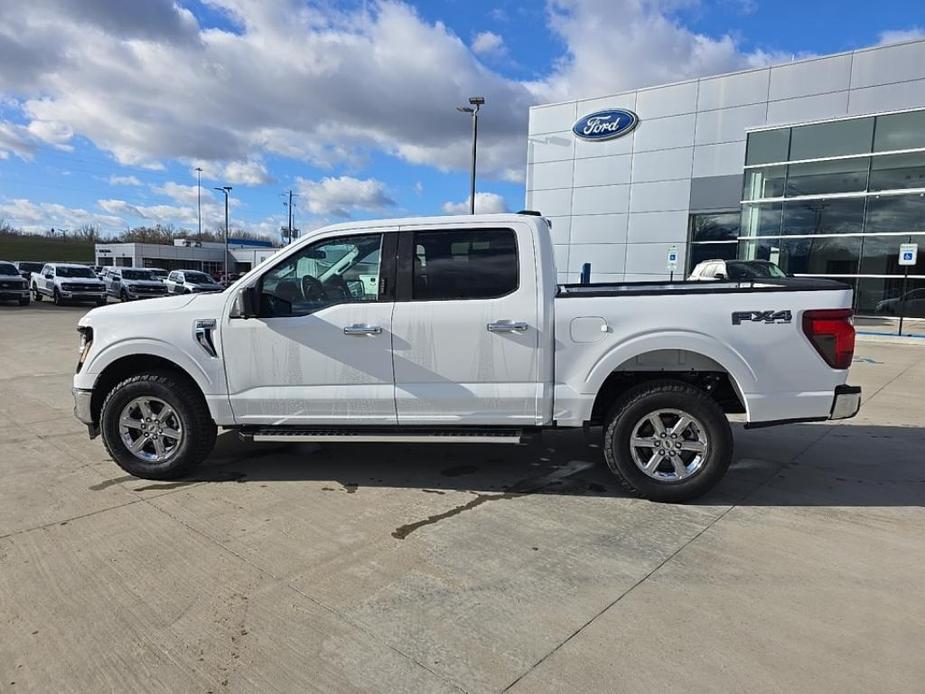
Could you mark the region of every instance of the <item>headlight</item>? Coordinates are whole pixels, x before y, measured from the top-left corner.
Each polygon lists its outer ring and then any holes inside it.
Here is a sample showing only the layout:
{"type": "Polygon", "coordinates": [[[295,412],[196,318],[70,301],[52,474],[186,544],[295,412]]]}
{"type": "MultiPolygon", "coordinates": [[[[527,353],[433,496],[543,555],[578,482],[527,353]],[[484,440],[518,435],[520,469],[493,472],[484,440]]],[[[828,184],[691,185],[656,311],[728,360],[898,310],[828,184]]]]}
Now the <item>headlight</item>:
{"type": "Polygon", "coordinates": [[[79,359],[76,370],[79,373],[92,345],[93,337],[93,329],[89,326],[79,326],[78,331],[80,336],[79,351],[79,359]]]}

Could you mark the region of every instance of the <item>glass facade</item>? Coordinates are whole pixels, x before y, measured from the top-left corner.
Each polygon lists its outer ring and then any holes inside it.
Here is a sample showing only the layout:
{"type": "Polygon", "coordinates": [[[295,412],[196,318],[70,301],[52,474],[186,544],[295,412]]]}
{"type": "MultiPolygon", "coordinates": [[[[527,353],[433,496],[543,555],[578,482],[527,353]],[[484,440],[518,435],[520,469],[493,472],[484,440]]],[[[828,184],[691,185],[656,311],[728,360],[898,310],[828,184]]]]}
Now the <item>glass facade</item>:
{"type": "MultiPolygon", "coordinates": [[[[785,271],[797,275],[832,277],[851,284],[855,290],[855,309],[859,314],[925,316],[925,110],[921,110],[751,132],[748,136],[736,254],[741,259],[761,258],[777,262],[785,271]],[[920,244],[919,265],[909,268],[909,277],[903,294],[903,270],[898,263],[899,245],[908,242],[920,244]]],[[[691,215],[691,263],[712,247],[729,254],[733,225],[727,213],[715,215],[691,215]],[[723,218],[724,237],[713,239],[717,223],[712,218],[723,218]]],[[[719,253],[710,257],[728,257],[719,253]]]]}

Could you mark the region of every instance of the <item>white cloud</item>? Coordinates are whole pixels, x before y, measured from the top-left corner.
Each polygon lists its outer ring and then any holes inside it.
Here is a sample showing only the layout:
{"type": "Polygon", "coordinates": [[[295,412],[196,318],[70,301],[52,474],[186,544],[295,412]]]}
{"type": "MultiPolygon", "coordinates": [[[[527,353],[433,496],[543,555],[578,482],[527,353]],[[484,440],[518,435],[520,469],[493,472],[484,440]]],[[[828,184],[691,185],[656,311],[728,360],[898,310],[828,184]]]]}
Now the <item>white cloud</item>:
{"type": "Polygon", "coordinates": [[[548,0],[549,27],[566,43],[567,51],[549,76],[530,85],[536,95],[542,101],[555,101],[570,98],[604,95],[639,87],[674,82],[690,77],[727,72],[764,63],[778,54],[759,51],[749,54],[741,51],[735,39],[729,34],[715,37],[694,32],[681,25],[670,13],[684,0],[653,0],[645,3],[635,0],[548,0]]]}
{"type": "MultiPolygon", "coordinates": [[[[507,204],[503,197],[497,194],[488,192],[477,192],[475,198],[475,213],[480,214],[503,213],[508,211],[507,204]]],[[[468,214],[470,210],[470,202],[471,198],[467,197],[465,201],[459,202],[445,202],[442,207],[444,212],[451,215],[468,214]]]]}
{"type": "Polygon", "coordinates": [[[380,181],[373,179],[362,180],[348,176],[328,177],[318,181],[307,180],[302,178],[296,180],[302,207],[314,215],[330,215],[336,217],[349,217],[354,211],[377,212],[394,206],[395,202],[388,196],[385,185],[380,181]]]}
{"type": "Polygon", "coordinates": [[[505,46],[503,38],[499,35],[490,31],[484,31],[477,34],[474,38],[471,45],[472,51],[478,55],[492,57],[497,57],[501,55],[505,52],[505,46]]]}
{"type": "Polygon", "coordinates": [[[878,45],[883,45],[893,43],[916,40],[925,38],[925,28],[916,26],[907,29],[882,31],[878,36],[878,45]]]}
{"type": "Polygon", "coordinates": [[[111,214],[105,215],[79,208],[71,208],[63,205],[51,203],[36,203],[27,199],[17,198],[0,204],[0,213],[8,224],[30,232],[45,233],[51,228],[75,229],[86,224],[91,224],[107,231],[124,229],[124,222],[120,217],[111,214]]]}
{"type": "Polygon", "coordinates": [[[108,182],[112,185],[131,186],[138,186],[142,185],[141,180],[136,177],[131,175],[127,176],[118,176],[114,175],[107,178],[108,182]]]}

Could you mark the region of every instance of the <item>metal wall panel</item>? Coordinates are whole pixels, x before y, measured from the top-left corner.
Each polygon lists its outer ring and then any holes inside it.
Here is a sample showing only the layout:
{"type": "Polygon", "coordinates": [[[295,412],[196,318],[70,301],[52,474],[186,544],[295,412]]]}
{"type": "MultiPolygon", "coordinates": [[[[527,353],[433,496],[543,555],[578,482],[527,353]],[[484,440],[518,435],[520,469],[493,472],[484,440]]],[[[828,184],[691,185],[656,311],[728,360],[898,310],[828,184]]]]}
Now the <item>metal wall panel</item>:
{"type": "Polygon", "coordinates": [[[646,119],[644,115],[640,115],[640,122],[633,134],[635,138],[634,152],[693,146],[695,121],[695,114],[691,114],[655,119],[646,119]]]}
{"type": "MultiPolygon", "coordinates": [[[[918,42],[879,47],[874,49],[859,51],[854,54],[850,85],[853,89],[888,83],[921,79],[925,78],[925,42],[918,42]]],[[[920,106],[925,98],[920,98],[920,106]]]]}
{"type": "Polygon", "coordinates": [[[627,232],[628,214],[609,214],[578,216],[572,217],[571,236],[571,243],[579,244],[596,243],[627,243],[627,232]]]}
{"type": "Polygon", "coordinates": [[[576,105],[574,101],[568,103],[530,108],[528,134],[532,135],[570,130],[576,119],[576,105]]]}
{"type": "Polygon", "coordinates": [[[645,212],[679,210],[687,210],[689,201],[690,189],[690,179],[683,180],[633,184],[630,205],[630,212],[645,212]]]}
{"type": "Polygon", "coordinates": [[[693,172],[693,177],[702,177],[726,175],[743,172],[746,144],[745,140],[731,143],[698,146],[694,149],[693,172]]]}
{"type": "Polygon", "coordinates": [[[692,157],[693,147],[634,153],[632,160],[632,183],[687,178],[691,176],[692,157]]]}
{"type": "Polygon", "coordinates": [[[852,59],[850,54],[776,66],[771,67],[769,95],[770,100],[790,99],[815,94],[847,90],[850,84],[852,59]]]}
{"type": "Polygon", "coordinates": [[[572,210],[572,215],[623,213],[628,211],[630,185],[608,185],[573,189],[572,210]]]}
{"type": "Polygon", "coordinates": [[[526,182],[527,190],[537,190],[569,187],[573,184],[572,173],[573,161],[569,159],[560,161],[532,164],[528,164],[526,182]]]}
{"type": "Polygon", "coordinates": [[[766,103],[767,99],[770,73],[770,69],[763,69],[749,72],[700,80],[697,110],[702,111],[732,107],[750,104],[766,103]]]}
{"type": "Polygon", "coordinates": [[[645,113],[647,118],[658,118],[680,114],[693,113],[696,109],[698,85],[696,80],[690,82],[644,90],[640,90],[637,94],[637,112],[645,113]]]}
{"type": "Polygon", "coordinates": [[[723,143],[746,140],[746,128],[761,126],[765,123],[767,107],[765,103],[698,113],[695,131],[695,145],[723,143]]]}
{"type": "Polygon", "coordinates": [[[769,103],[768,110],[767,125],[788,124],[794,122],[837,117],[847,115],[848,90],[843,92],[831,93],[773,102],[769,103]]]}
{"type": "Polygon", "coordinates": [[[632,156],[628,154],[616,156],[575,159],[574,164],[574,172],[573,183],[575,187],[623,184],[629,183],[631,179],[632,156]]]}
{"type": "Polygon", "coordinates": [[[627,242],[631,244],[662,242],[686,242],[688,225],[688,210],[662,212],[635,213],[629,214],[628,225],[627,242]]]}

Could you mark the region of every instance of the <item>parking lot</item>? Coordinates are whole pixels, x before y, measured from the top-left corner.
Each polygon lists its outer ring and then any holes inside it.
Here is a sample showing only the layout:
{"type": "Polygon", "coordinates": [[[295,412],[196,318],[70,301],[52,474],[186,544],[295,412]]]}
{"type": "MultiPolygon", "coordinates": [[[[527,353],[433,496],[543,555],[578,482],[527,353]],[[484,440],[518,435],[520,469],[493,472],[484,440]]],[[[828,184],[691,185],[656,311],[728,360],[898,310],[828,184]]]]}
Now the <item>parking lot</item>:
{"type": "Polygon", "coordinates": [[[530,446],[245,445],[226,433],[197,478],[164,484],[127,477],[71,415],[70,382],[77,355],[76,321],[87,308],[42,305],[0,307],[0,691],[589,691],[917,691],[925,677],[920,645],[925,642],[925,345],[859,341],[850,382],[864,387],[864,407],[854,420],[736,432],[736,459],[727,478],[711,496],[685,506],[660,505],[623,496],[603,465],[599,449],[579,432],[548,435],[530,446]]]}

